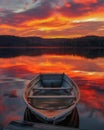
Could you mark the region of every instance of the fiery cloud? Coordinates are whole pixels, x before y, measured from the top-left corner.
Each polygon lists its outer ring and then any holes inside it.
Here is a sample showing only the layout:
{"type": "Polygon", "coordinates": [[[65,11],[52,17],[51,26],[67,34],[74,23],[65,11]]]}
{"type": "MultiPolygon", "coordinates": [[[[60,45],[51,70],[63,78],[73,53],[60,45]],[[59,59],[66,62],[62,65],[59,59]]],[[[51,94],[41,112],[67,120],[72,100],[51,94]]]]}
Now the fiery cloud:
{"type": "Polygon", "coordinates": [[[74,0],[75,3],[80,4],[88,4],[97,3],[99,1],[97,0],[74,0]]]}
{"type": "Polygon", "coordinates": [[[64,0],[62,1],[56,0],[50,1],[52,0],[18,0],[12,1],[14,0],[9,0],[8,2],[5,0],[1,0],[0,3],[0,35],[8,34],[12,35],[25,36],[31,36],[52,37],[77,37],[85,35],[104,35],[103,31],[104,29],[104,10],[103,5],[104,7],[104,1],[100,0],[84,0],[86,1],[80,0],[64,0]]]}

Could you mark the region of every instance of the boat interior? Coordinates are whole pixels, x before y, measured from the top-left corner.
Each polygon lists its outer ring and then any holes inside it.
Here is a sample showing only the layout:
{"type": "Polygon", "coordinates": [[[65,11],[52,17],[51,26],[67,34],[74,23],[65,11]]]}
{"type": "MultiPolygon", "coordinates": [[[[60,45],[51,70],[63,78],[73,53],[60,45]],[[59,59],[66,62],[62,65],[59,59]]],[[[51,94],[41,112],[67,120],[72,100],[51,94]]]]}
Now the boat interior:
{"type": "Polygon", "coordinates": [[[40,74],[31,81],[27,88],[28,89],[26,95],[28,103],[33,107],[42,110],[56,110],[65,109],[69,107],[75,103],[76,102],[77,94],[76,90],[75,85],[72,81],[72,80],[68,78],[65,74],[40,74]]]}

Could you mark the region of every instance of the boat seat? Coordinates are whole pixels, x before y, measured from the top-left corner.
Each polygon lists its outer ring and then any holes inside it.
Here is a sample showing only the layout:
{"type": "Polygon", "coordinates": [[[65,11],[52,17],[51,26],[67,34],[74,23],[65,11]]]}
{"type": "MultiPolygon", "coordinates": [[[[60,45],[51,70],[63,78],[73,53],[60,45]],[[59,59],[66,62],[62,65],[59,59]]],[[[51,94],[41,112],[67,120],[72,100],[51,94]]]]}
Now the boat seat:
{"type": "Polygon", "coordinates": [[[43,95],[38,95],[36,96],[28,96],[29,99],[39,99],[46,98],[50,99],[48,98],[57,99],[55,98],[60,99],[66,98],[64,99],[68,98],[70,99],[74,99],[77,98],[73,95],[59,95],[61,96],[53,95],[49,96],[51,95],[47,96],[43,95]]]}
{"type": "Polygon", "coordinates": [[[70,90],[70,91],[74,88],[61,88],[63,87],[59,88],[61,87],[56,88],[55,86],[54,88],[48,87],[50,88],[46,87],[47,88],[40,87],[36,87],[38,88],[33,88],[33,90],[70,90]]]}

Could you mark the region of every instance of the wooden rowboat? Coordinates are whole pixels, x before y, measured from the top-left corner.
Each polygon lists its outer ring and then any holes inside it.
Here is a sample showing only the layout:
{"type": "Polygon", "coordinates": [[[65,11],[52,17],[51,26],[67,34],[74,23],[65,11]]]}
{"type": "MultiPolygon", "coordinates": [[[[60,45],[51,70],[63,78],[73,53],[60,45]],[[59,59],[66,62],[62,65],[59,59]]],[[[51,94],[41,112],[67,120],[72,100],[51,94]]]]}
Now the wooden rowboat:
{"type": "Polygon", "coordinates": [[[79,100],[80,96],[79,88],[78,87],[73,80],[66,75],[64,74],[40,74],[36,76],[31,80],[31,82],[25,87],[24,94],[24,99],[26,103],[29,110],[31,110],[31,112],[41,120],[57,122],[63,121],[65,117],[71,113],[76,106],[79,100]]]}

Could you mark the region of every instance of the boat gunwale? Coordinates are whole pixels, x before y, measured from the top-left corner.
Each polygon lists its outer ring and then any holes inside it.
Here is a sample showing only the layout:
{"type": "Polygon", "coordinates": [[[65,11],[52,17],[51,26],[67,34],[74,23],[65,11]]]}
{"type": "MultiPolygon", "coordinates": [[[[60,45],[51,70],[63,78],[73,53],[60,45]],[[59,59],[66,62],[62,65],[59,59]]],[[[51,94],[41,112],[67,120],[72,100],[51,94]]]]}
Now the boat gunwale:
{"type": "MultiPolygon", "coordinates": [[[[67,79],[71,81],[71,85],[72,83],[74,88],[75,87],[77,92],[77,96],[76,100],[73,105],[68,108],[66,108],[65,112],[61,112],[63,113],[57,115],[57,116],[49,118],[38,112],[37,109],[30,105],[26,99],[27,99],[26,96],[26,92],[27,88],[31,87],[30,88],[34,85],[31,84],[34,83],[35,79],[41,77],[42,74],[39,74],[35,76],[28,84],[24,89],[24,92],[23,97],[25,101],[25,102],[32,112],[36,114],[36,115],[41,117],[46,120],[50,120],[48,119],[52,120],[55,119],[55,120],[61,117],[62,116],[69,114],[67,113],[72,113],[70,112],[74,109],[80,98],[80,93],[79,89],[77,85],[70,77],[65,74],[63,74],[63,78],[65,76],[67,79]]],[[[54,74],[50,73],[52,74],[48,73],[49,74],[45,73],[48,75],[61,75],[59,74],[55,73],[57,74],[54,74]]],[[[66,82],[68,81],[66,80],[65,80],[66,82]]],[[[45,75],[44,73],[43,75],[45,75]]]]}

